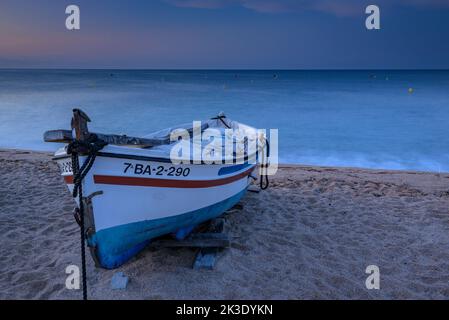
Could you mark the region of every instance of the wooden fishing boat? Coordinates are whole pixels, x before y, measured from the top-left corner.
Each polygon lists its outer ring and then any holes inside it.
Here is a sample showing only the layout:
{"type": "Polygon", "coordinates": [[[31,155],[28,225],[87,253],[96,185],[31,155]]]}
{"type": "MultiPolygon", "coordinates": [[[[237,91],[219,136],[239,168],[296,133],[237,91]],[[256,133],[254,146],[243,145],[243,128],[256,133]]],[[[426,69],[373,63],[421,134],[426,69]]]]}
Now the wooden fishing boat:
{"type": "MultiPolygon", "coordinates": [[[[90,120],[81,110],[75,109],[72,120],[72,130],[56,130],[45,132],[44,139],[48,142],[62,142],[66,145],[55,152],[55,157],[65,182],[76,198],[79,209],[75,216],[82,226],[87,243],[97,265],[109,269],[115,268],[123,264],[145,247],[152,239],[167,234],[172,234],[179,239],[185,237],[196,225],[219,216],[232,207],[243,197],[251,181],[252,174],[266,146],[266,139],[253,128],[228,119],[222,114],[210,120],[205,121],[196,129],[192,124],[172,127],[176,130],[194,134],[196,130],[203,134],[210,129],[215,129],[224,140],[230,129],[233,131],[232,147],[233,151],[230,156],[221,154],[221,162],[211,164],[203,159],[198,160],[189,155],[174,153],[173,149],[180,141],[170,141],[171,128],[157,132],[143,138],[93,133],[88,132],[87,124],[90,120]],[[253,148],[248,147],[254,140],[257,146],[253,148]],[[235,136],[245,136],[243,140],[236,139],[235,136]]],[[[200,149],[203,155],[208,145],[200,140],[200,149]]],[[[194,147],[194,137],[189,140],[194,147]]],[[[210,152],[218,152],[215,148],[210,152]]]]}

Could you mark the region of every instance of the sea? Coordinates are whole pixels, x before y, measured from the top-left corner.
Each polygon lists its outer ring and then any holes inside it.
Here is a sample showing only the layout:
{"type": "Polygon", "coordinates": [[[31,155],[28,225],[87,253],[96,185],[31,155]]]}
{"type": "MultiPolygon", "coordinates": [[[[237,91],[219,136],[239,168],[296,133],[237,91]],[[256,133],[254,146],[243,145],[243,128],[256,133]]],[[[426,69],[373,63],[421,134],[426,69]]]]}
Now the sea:
{"type": "Polygon", "coordinates": [[[263,129],[278,129],[279,145],[279,161],[283,163],[442,172],[449,172],[449,70],[427,70],[305,71],[262,70],[24,70],[0,70],[0,148],[54,151],[57,145],[43,142],[43,132],[53,129],[70,129],[71,109],[81,107],[91,118],[90,128],[92,132],[115,133],[139,136],[180,123],[210,118],[222,111],[230,118],[263,129]]]}

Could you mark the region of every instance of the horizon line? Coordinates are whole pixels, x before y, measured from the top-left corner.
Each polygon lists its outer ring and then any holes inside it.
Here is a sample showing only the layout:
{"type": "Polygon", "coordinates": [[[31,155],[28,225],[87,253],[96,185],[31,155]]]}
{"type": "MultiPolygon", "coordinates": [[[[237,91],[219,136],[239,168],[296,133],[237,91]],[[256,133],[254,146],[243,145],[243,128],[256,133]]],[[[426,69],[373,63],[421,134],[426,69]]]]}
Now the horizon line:
{"type": "Polygon", "coordinates": [[[22,70],[45,71],[53,70],[66,71],[104,71],[108,70],[121,71],[449,71],[449,68],[302,68],[295,69],[297,68],[265,68],[267,69],[259,68],[188,68],[118,68],[114,67],[110,68],[76,68],[68,67],[58,68],[52,67],[44,68],[38,67],[22,68],[0,67],[0,71],[22,70]]]}

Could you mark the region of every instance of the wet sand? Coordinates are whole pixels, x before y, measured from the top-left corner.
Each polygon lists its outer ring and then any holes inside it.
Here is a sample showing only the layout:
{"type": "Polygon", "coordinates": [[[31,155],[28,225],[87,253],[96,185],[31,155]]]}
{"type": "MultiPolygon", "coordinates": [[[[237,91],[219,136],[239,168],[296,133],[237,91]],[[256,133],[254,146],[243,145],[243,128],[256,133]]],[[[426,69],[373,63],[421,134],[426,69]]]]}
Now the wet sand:
{"type": "MultiPolygon", "coordinates": [[[[275,177],[271,178],[271,189],[258,194],[249,192],[241,201],[242,209],[235,209],[226,214],[227,229],[233,240],[233,246],[220,254],[215,270],[192,270],[195,250],[182,248],[172,249],[147,249],[121,268],[112,271],[96,269],[88,255],[88,274],[89,296],[95,299],[449,299],[449,174],[300,166],[283,166],[275,177]],[[377,265],[380,269],[380,290],[368,290],[365,286],[366,275],[365,270],[368,265],[377,265]],[[110,279],[117,270],[123,272],[131,279],[126,290],[110,290],[110,279]]],[[[79,230],[72,216],[74,203],[50,154],[24,151],[0,150],[0,298],[5,299],[81,299],[81,292],[65,289],[65,268],[71,264],[80,265],[79,230]]]]}

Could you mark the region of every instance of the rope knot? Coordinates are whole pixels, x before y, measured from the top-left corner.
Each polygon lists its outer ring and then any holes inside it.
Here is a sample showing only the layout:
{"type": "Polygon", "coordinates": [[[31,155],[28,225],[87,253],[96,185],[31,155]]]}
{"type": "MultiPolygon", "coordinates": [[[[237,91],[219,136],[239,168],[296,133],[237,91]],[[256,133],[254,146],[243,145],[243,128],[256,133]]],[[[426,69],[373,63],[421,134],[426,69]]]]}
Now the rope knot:
{"type": "Polygon", "coordinates": [[[98,152],[99,151],[104,148],[107,144],[106,142],[98,138],[95,134],[91,134],[86,141],[75,140],[70,143],[67,148],[67,154],[70,154],[72,159],[72,166],[74,186],[73,193],[73,197],[77,197],[81,187],[81,183],[90,170],[93,165],[98,152]],[[83,154],[87,155],[87,159],[86,159],[80,169],[79,160],[78,155],[83,154]]]}

